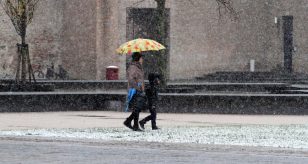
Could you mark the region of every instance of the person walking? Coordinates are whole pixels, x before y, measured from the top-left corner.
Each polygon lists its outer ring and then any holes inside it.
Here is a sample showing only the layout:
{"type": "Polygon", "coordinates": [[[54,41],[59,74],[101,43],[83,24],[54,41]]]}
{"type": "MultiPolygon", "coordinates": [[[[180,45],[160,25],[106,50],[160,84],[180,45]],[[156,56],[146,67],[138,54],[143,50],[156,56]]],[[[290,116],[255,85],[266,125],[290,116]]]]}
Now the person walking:
{"type": "Polygon", "coordinates": [[[139,122],[138,124],[139,118],[139,114],[146,106],[146,97],[144,93],[144,72],[142,66],[143,62],[143,58],[141,54],[142,53],[136,52],[132,54],[132,61],[128,66],[127,72],[128,86],[128,93],[130,94],[127,96],[132,98],[128,101],[128,107],[132,112],[130,116],[124,121],[124,125],[129,128],[135,131],[142,131],[139,127],[139,122]],[[131,123],[133,119],[134,124],[132,127],[131,123]]]}
{"type": "Polygon", "coordinates": [[[144,118],[143,120],[139,121],[140,127],[143,129],[145,129],[144,125],[149,121],[151,120],[152,130],[156,130],[160,129],[156,126],[156,118],[157,114],[156,110],[158,99],[158,92],[159,88],[158,88],[160,81],[159,74],[155,73],[151,73],[148,75],[149,85],[150,86],[147,86],[145,91],[146,93],[149,111],[150,111],[150,115],[144,118]]]}

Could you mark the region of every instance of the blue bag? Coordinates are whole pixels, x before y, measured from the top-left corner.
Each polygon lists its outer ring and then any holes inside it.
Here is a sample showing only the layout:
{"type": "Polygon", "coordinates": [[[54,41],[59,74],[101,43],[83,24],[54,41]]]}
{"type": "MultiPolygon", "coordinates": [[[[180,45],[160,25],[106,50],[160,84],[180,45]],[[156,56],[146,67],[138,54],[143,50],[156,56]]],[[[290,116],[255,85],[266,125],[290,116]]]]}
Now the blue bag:
{"type": "MultiPolygon", "coordinates": [[[[130,88],[128,91],[127,100],[126,101],[126,105],[125,112],[128,112],[129,108],[128,110],[129,107],[129,104],[133,97],[137,92],[138,91],[134,88],[130,88]]],[[[141,82],[140,84],[139,82],[137,86],[141,86],[141,82]]]]}

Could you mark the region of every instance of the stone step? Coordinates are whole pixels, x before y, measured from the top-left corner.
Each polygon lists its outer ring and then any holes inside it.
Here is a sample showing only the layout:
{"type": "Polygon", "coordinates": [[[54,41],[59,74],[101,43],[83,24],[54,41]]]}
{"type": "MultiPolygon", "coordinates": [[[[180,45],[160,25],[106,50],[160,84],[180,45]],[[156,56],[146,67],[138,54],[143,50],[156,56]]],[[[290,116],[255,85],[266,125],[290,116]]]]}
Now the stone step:
{"type": "Polygon", "coordinates": [[[308,85],[302,85],[298,84],[296,85],[291,85],[285,88],[280,90],[278,93],[287,94],[308,94],[308,85]]]}
{"type": "MultiPolygon", "coordinates": [[[[308,94],[275,94],[227,93],[161,93],[157,108],[160,112],[169,113],[198,113],[221,114],[308,114],[308,94]]],[[[126,99],[126,92],[113,92],[107,91],[109,92],[4,92],[0,93],[0,112],[36,112],[59,111],[87,111],[91,110],[118,111],[124,111],[126,99]]]]}
{"type": "Polygon", "coordinates": [[[308,94],[308,90],[283,90],[278,93],[282,94],[308,94]]]}
{"type": "Polygon", "coordinates": [[[223,92],[223,91],[227,92],[231,91],[242,92],[274,92],[277,90],[283,90],[288,87],[289,87],[289,84],[283,83],[224,83],[218,82],[220,83],[215,82],[217,83],[170,83],[168,84],[168,88],[176,88],[180,87],[184,88],[189,87],[187,88],[192,88],[197,92],[205,92],[219,91],[223,92]]]}
{"type": "Polygon", "coordinates": [[[215,72],[217,73],[209,74],[200,77],[196,77],[197,80],[212,81],[303,81],[308,80],[308,75],[304,74],[286,74],[270,72],[215,72]]]}
{"type": "Polygon", "coordinates": [[[181,87],[171,88],[173,87],[169,88],[168,87],[165,89],[161,89],[160,92],[165,93],[194,93],[195,91],[196,90],[192,87],[181,87]]]}
{"type": "Polygon", "coordinates": [[[18,91],[23,92],[29,92],[33,91],[40,92],[54,91],[55,90],[55,86],[52,84],[43,83],[45,84],[38,84],[32,83],[30,84],[24,84],[26,85],[18,84],[0,84],[0,92],[14,92],[18,91]]]}

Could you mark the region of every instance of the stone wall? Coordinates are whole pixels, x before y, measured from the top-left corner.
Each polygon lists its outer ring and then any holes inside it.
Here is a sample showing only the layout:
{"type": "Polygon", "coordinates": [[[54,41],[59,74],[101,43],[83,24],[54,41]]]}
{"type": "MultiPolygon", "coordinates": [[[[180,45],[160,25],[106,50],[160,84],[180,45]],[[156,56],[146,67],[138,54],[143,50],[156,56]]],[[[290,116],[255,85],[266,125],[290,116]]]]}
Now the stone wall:
{"type": "MultiPolygon", "coordinates": [[[[218,71],[249,71],[249,61],[253,58],[256,62],[256,71],[271,71],[278,65],[283,65],[283,40],[281,16],[286,15],[294,15],[294,40],[297,50],[293,58],[295,71],[304,73],[308,71],[306,63],[308,59],[307,32],[307,0],[299,0],[295,2],[291,0],[260,0],[256,1],[244,0],[234,0],[234,5],[240,16],[238,21],[232,21],[228,15],[218,16],[217,3],[213,0],[196,0],[192,1],[182,0],[167,0],[167,8],[170,8],[170,43],[169,70],[169,79],[191,79],[201,75],[218,71]],[[279,23],[274,22],[276,16],[279,23]]],[[[105,70],[107,66],[115,65],[120,67],[120,79],[125,79],[125,67],[126,57],[115,54],[115,49],[122,43],[127,41],[126,27],[127,9],[132,7],[141,8],[156,8],[155,0],[147,0],[143,1],[133,0],[42,0],[39,5],[34,17],[33,23],[29,26],[27,40],[30,45],[30,51],[34,64],[42,64],[45,72],[47,66],[54,62],[56,68],[61,63],[72,79],[105,79],[105,70]]],[[[19,39],[9,19],[1,8],[0,13],[0,58],[0,76],[7,74],[14,75],[16,60],[16,44],[19,39]]]]}
{"type": "Polygon", "coordinates": [[[171,36],[171,79],[184,78],[191,78],[218,71],[249,71],[248,63],[252,59],[256,60],[256,71],[263,71],[269,70],[275,61],[274,56],[269,57],[268,51],[269,39],[268,37],[269,27],[267,15],[263,5],[267,0],[253,1],[236,0],[234,5],[240,16],[239,21],[232,21],[229,16],[225,14],[220,19],[217,9],[217,4],[213,1],[197,1],[192,4],[182,1],[176,1],[172,9],[171,36]]]}
{"type": "Polygon", "coordinates": [[[3,10],[0,10],[0,23],[1,21],[0,28],[0,74],[0,78],[3,77],[5,77],[7,75],[13,76],[11,73],[13,70],[11,66],[14,65],[14,60],[16,57],[16,44],[19,40],[17,35],[12,24],[11,24],[9,19],[6,15],[3,10]]]}
{"type": "Polygon", "coordinates": [[[66,68],[68,72],[70,77],[74,79],[95,79],[96,75],[96,61],[97,57],[96,48],[96,22],[97,24],[96,15],[96,0],[88,0],[86,4],[83,0],[74,0],[74,3],[70,0],[64,0],[63,24],[62,33],[63,33],[62,42],[62,57],[61,57],[64,68],[66,68]]]}
{"type": "MultiPolygon", "coordinates": [[[[293,43],[296,48],[296,51],[293,57],[293,68],[295,72],[307,73],[308,71],[308,65],[306,64],[308,61],[308,47],[307,43],[308,33],[308,16],[307,18],[308,12],[308,1],[306,0],[290,1],[292,0],[276,0],[276,1],[269,3],[271,10],[273,16],[277,16],[280,20],[281,23],[277,25],[279,29],[283,28],[282,27],[281,17],[284,15],[293,15],[294,17],[293,23],[294,25],[294,31],[293,35],[294,39],[294,43],[293,43]],[[274,7],[271,6],[276,6],[274,7]]],[[[275,39],[276,42],[282,43],[283,41],[282,31],[283,30],[279,30],[279,35],[280,37],[275,39]]],[[[278,51],[277,52],[282,49],[282,45],[281,45],[277,47],[278,51]]],[[[281,57],[283,58],[282,54],[281,57]]]]}
{"type": "Polygon", "coordinates": [[[253,58],[256,62],[256,71],[270,71],[276,68],[278,65],[283,66],[284,59],[283,48],[283,35],[281,17],[285,15],[294,15],[294,40],[297,51],[293,57],[294,71],[304,73],[308,71],[306,64],[308,51],[306,43],[308,33],[306,29],[307,25],[307,0],[294,1],[288,0],[279,0],[275,1],[269,0],[260,0],[256,1],[242,0],[234,0],[234,6],[239,13],[239,20],[235,22],[231,21],[226,15],[219,19],[217,9],[217,4],[213,1],[195,1],[191,4],[183,0],[173,1],[171,8],[171,44],[170,79],[190,78],[217,71],[249,71],[249,61],[253,58]],[[275,17],[279,19],[275,25],[275,17]]]}
{"type": "MultiPolygon", "coordinates": [[[[277,66],[283,66],[283,48],[282,23],[274,24],[275,16],[279,19],[284,15],[294,15],[294,39],[298,50],[293,58],[294,62],[294,70],[297,72],[306,72],[308,69],[302,66],[305,62],[306,51],[308,50],[305,45],[305,37],[308,33],[305,32],[306,7],[304,4],[305,0],[295,2],[289,0],[285,1],[259,0],[261,1],[234,0],[234,7],[239,13],[239,21],[232,21],[227,13],[220,18],[217,9],[217,3],[213,0],[196,0],[191,2],[184,0],[169,0],[166,5],[170,10],[171,14],[170,31],[170,46],[169,71],[170,79],[190,79],[201,75],[218,71],[249,71],[249,60],[256,60],[256,71],[270,71],[276,69],[277,66]]],[[[157,4],[152,0],[146,0],[140,3],[136,0],[127,0],[119,3],[119,44],[125,42],[127,38],[126,33],[126,9],[131,7],[142,8],[155,8],[157,4]]],[[[124,61],[122,58],[121,72],[125,72],[124,61]]]]}

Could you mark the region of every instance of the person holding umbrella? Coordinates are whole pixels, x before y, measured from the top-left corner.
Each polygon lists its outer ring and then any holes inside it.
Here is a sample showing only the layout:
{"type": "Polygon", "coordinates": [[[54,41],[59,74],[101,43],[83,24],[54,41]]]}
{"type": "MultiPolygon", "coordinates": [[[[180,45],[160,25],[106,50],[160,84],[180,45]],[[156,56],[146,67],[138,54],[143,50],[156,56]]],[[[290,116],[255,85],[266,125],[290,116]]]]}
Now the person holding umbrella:
{"type": "Polygon", "coordinates": [[[142,67],[143,59],[141,53],[137,52],[134,52],[132,56],[132,61],[129,65],[127,71],[128,86],[129,96],[131,98],[128,103],[128,107],[132,112],[130,116],[124,121],[124,125],[129,128],[135,131],[142,131],[139,127],[138,122],[139,118],[139,114],[144,107],[145,107],[146,101],[146,97],[144,93],[144,72],[142,67]],[[131,123],[133,119],[134,120],[134,124],[132,127],[131,123]]]}
{"type": "Polygon", "coordinates": [[[128,90],[127,101],[127,105],[126,112],[129,108],[132,112],[131,115],[124,121],[124,125],[129,128],[135,131],[143,131],[139,127],[139,123],[138,123],[140,111],[146,108],[146,97],[144,91],[145,87],[144,86],[144,72],[142,67],[143,59],[141,52],[148,51],[156,51],[161,50],[166,48],[159,43],[153,40],[149,39],[145,39],[139,38],[140,39],[135,39],[127,42],[121,45],[116,51],[120,54],[128,54],[128,55],[132,54],[132,61],[129,65],[127,69],[128,90]],[[131,125],[132,120],[134,120],[134,126],[131,125]]]}

